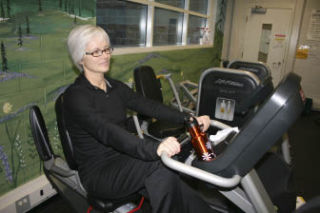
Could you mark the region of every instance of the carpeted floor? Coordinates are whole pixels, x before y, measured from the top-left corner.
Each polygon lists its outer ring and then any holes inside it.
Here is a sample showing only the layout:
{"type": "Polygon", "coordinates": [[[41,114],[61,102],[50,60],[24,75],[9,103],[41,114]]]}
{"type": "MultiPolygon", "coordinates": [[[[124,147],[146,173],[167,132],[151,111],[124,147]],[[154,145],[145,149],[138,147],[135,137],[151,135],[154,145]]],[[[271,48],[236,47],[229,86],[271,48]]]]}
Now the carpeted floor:
{"type": "Polygon", "coordinates": [[[296,187],[297,192],[302,195],[305,199],[309,200],[317,195],[320,196],[320,112],[316,112],[314,111],[300,117],[300,118],[292,127],[289,131],[289,138],[291,146],[291,151],[293,158],[293,166],[294,176],[296,187]]]}

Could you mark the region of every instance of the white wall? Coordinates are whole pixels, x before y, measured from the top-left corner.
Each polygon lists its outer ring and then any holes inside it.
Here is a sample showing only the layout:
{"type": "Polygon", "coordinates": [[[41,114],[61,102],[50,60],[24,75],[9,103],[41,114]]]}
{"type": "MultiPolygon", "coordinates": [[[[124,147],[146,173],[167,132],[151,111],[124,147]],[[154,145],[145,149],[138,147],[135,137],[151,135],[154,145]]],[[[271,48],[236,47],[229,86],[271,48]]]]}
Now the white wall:
{"type": "MultiPolygon", "coordinates": [[[[314,40],[309,40],[307,35],[311,28],[310,27],[311,15],[313,10],[320,10],[320,0],[306,0],[303,16],[301,28],[298,43],[298,47],[301,45],[307,45],[310,47],[307,59],[295,59],[294,68],[293,67],[294,72],[302,76],[302,87],[306,96],[313,99],[313,108],[320,110],[320,31],[318,33],[318,39],[314,40]]],[[[320,29],[320,19],[318,23],[319,31],[320,29]]]]}
{"type": "MultiPolygon", "coordinates": [[[[304,0],[228,0],[228,4],[233,4],[232,14],[230,14],[232,17],[231,23],[226,23],[226,25],[231,27],[231,31],[225,31],[225,34],[231,34],[229,39],[224,39],[224,48],[222,54],[222,59],[228,59],[231,61],[235,59],[241,59],[242,57],[243,47],[245,38],[246,24],[246,18],[249,9],[254,7],[257,5],[261,6],[265,8],[285,8],[290,9],[294,12],[293,18],[290,23],[291,27],[289,42],[289,45],[287,51],[287,56],[284,63],[285,65],[285,73],[292,71],[294,62],[295,51],[298,39],[299,31],[304,0]]],[[[228,20],[228,16],[226,20],[228,20]]]]}
{"type": "Polygon", "coordinates": [[[312,10],[316,9],[320,10],[320,0],[228,0],[229,13],[227,13],[224,44],[222,54],[222,59],[227,59],[231,61],[235,59],[241,59],[243,50],[244,38],[246,27],[246,17],[248,10],[256,5],[262,6],[265,8],[291,8],[294,14],[290,24],[291,25],[291,29],[289,37],[289,45],[287,50],[284,65],[285,63],[285,73],[292,72],[292,71],[298,74],[302,77],[302,87],[306,96],[313,99],[313,108],[320,111],[320,39],[317,41],[308,40],[307,37],[312,10]],[[309,55],[307,59],[296,59],[296,49],[301,45],[309,45],[310,47],[309,55]]]}

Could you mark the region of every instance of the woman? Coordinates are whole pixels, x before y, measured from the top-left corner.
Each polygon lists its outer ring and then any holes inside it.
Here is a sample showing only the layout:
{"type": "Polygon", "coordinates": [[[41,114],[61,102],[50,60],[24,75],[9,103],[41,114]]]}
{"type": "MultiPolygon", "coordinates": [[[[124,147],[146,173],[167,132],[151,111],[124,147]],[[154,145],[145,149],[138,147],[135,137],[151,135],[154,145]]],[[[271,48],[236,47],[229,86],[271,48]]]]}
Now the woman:
{"type": "MultiPolygon", "coordinates": [[[[63,106],[65,111],[66,125],[72,139],[74,148],[74,157],[78,165],[79,174],[82,183],[88,192],[100,198],[113,199],[124,197],[143,190],[150,201],[153,212],[177,213],[184,212],[212,212],[204,201],[199,198],[193,191],[179,179],[178,175],[163,166],[159,157],[164,150],[170,157],[180,152],[180,145],[174,137],[165,138],[160,144],[146,139],[140,139],[125,130],[126,110],[131,109],[143,114],[160,119],[164,119],[177,123],[183,123],[185,114],[179,112],[164,105],[148,100],[134,92],[124,84],[116,80],[103,77],[109,69],[112,50],[108,36],[102,28],[90,25],[83,25],[75,28],[70,32],[67,43],[70,55],[76,67],[80,70],[81,74],[65,92],[63,106]]],[[[209,126],[209,116],[197,117],[198,122],[203,125],[205,131],[209,126]]]]}

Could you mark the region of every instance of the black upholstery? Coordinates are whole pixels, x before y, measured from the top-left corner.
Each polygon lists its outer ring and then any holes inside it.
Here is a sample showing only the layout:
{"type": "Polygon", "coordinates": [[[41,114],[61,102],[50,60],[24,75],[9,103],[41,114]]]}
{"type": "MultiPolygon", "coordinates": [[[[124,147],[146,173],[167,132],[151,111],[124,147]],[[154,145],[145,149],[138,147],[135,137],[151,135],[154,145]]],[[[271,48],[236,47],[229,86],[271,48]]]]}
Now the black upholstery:
{"type": "Polygon", "coordinates": [[[42,161],[47,161],[53,158],[53,153],[52,148],[50,144],[46,127],[42,114],[39,108],[40,107],[33,105],[30,109],[29,114],[29,118],[32,135],[33,136],[37,151],[42,161]]]}
{"type": "MultiPolygon", "coordinates": [[[[156,78],[153,68],[149,66],[140,66],[134,69],[134,79],[136,91],[137,92],[146,97],[163,104],[163,99],[160,80],[156,78]]],[[[169,122],[159,120],[152,123],[152,119],[146,116],[138,114],[138,118],[144,120],[149,120],[148,132],[152,135],[158,138],[164,138],[170,136],[176,136],[180,135],[186,131],[183,125],[179,125],[173,124],[169,122]]]]}
{"type": "MultiPolygon", "coordinates": [[[[250,99],[246,99],[247,102],[253,102],[257,104],[260,104],[265,98],[271,94],[274,88],[272,80],[271,72],[266,64],[259,62],[252,62],[235,60],[230,63],[229,62],[228,68],[243,70],[250,72],[254,74],[259,78],[261,82],[261,86],[251,94],[251,101],[250,99]]],[[[248,103],[249,104],[244,104],[246,105],[250,104],[248,103]]]]}
{"type": "Polygon", "coordinates": [[[75,188],[75,184],[77,184],[75,177],[76,173],[71,170],[60,157],[55,155],[51,147],[47,132],[46,126],[41,112],[38,106],[33,105],[30,109],[29,114],[29,120],[32,134],[36,148],[41,160],[43,161],[43,169],[45,174],[47,178],[51,184],[57,191],[71,206],[76,212],[82,212],[87,209],[89,205],[86,201],[85,192],[77,190],[78,187],[75,188]]]}
{"type": "Polygon", "coordinates": [[[271,74],[268,68],[265,64],[257,62],[253,62],[241,61],[235,60],[237,61],[233,61],[228,64],[228,68],[244,70],[251,72],[258,76],[260,80],[265,81],[263,80],[267,79],[271,78],[271,74]]]}
{"type": "Polygon", "coordinates": [[[134,71],[134,78],[136,90],[137,92],[150,99],[157,101],[161,103],[163,102],[163,97],[161,89],[161,85],[160,81],[156,78],[156,76],[152,67],[148,66],[139,66],[141,67],[137,67],[134,71]]]}
{"type": "Polygon", "coordinates": [[[254,74],[250,74],[237,70],[233,70],[221,68],[210,68],[203,72],[200,79],[199,86],[197,109],[197,115],[209,115],[211,119],[218,120],[227,124],[228,125],[241,127],[245,123],[247,119],[251,117],[254,111],[254,107],[257,105],[257,101],[252,94],[261,89],[261,85],[258,77],[254,78],[254,74]],[[229,99],[235,101],[235,111],[234,115],[233,120],[226,120],[215,117],[216,102],[218,98],[229,99]]]}
{"type": "MultiPolygon", "coordinates": [[[[74,155],[72,142],[65,124],[63,106],[63,94],[61,94],[56,101],[55,107],[58,127],[60,137],[64,154],[68,164],[71,169],[77,170],[78,167],[74,159],[74,155]]],[[[138,193],[130,195],[126,197],[112,200],[103,198],[97,197],[93,194],[88,193],[87,195],[87,199],[88,201],[95,209],[107,212],[110,212],[114,210],[120,206],[132,201],[137,201],[142,196],[138,194],[138,193]]]]}
{"type": "Polygon", "coordinates": [[[69,134],[66,128],[64,119],[63,114],[63,109],[62,105],[63,101],[63,95],[60,95],[56,101],[55,107],[57,120],[58,129],[64,154],[66,160],[68,164],[71,169],[76,170],[78,169],[78,167],[74,159],[73,147],[72,142],[70,138],[69,134]]]}
{"type": "Polygon", "coordinates": [[[194,164],[198,167],[210,172],[227,176],[238,174],[242,176],[246,175],[279,138],[281,137],[294,122],[302,112],[304,104],[300,95],[300,84],[301,78],[295,74],[290,73],[279,85],[273,93],[258,110],[252,118],[245,123],[240,133],[233,138],[227,146],[221,155],[217,156],[215,160],[211,162],[205,162],[195,161],[194,164]]]}

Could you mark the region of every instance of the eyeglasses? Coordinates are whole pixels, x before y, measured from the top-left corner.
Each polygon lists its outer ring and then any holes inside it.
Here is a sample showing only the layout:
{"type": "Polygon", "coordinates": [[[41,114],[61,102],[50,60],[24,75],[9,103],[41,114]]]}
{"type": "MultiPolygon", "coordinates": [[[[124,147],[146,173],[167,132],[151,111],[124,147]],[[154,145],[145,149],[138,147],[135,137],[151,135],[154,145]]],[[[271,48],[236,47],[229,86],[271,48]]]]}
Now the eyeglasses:
{"type": "Polygon", "coordinates": [[[86,55],[90,55],[94,57],[98,57],[102,55],[104,54],[102,53],[111,54],[113,51],[113,47],[110,47],[106,48],[102,50],[99,49],[92,52],[85,52],[86,55]]]}

